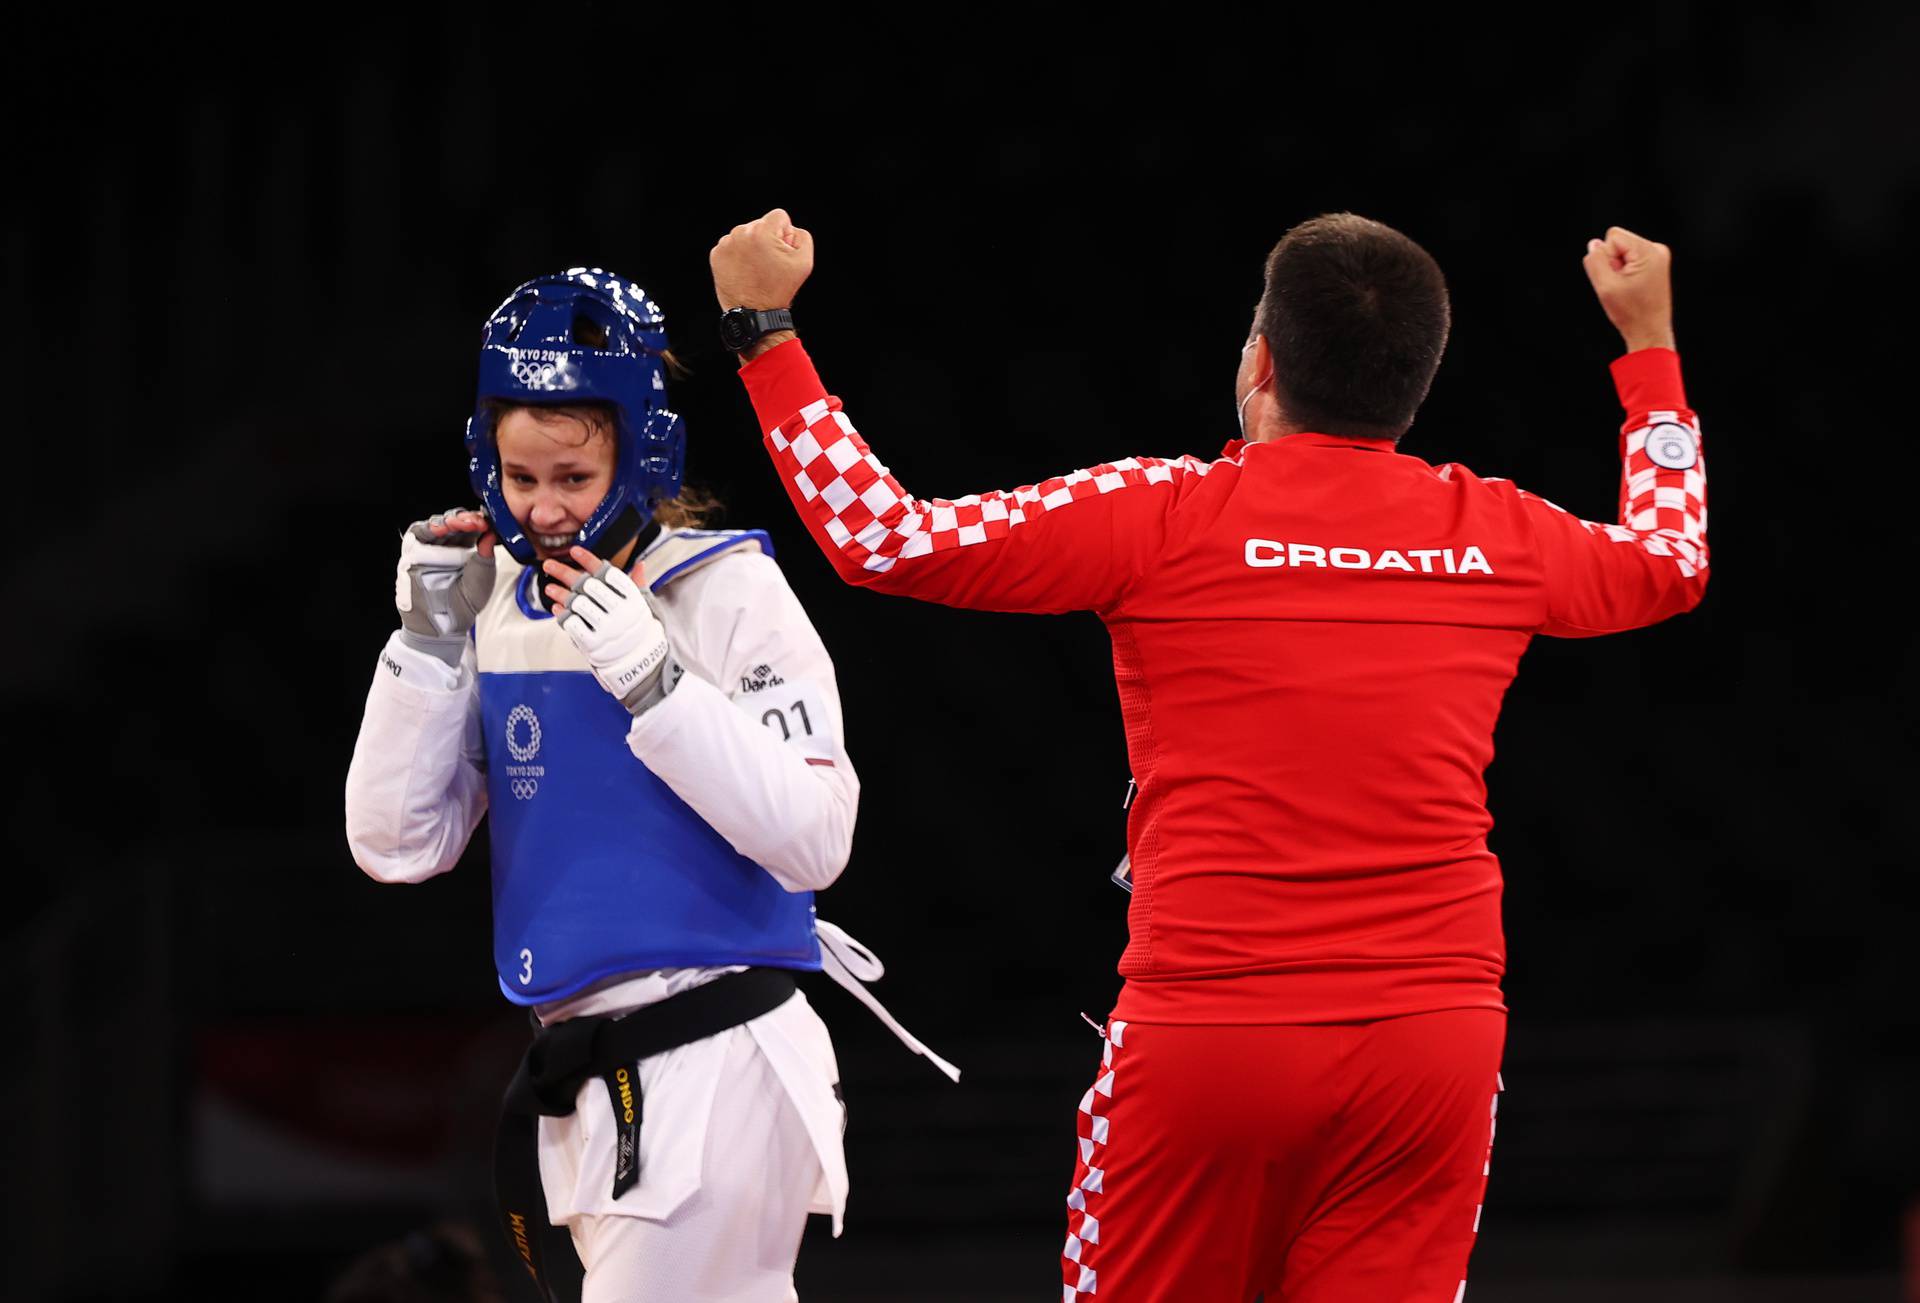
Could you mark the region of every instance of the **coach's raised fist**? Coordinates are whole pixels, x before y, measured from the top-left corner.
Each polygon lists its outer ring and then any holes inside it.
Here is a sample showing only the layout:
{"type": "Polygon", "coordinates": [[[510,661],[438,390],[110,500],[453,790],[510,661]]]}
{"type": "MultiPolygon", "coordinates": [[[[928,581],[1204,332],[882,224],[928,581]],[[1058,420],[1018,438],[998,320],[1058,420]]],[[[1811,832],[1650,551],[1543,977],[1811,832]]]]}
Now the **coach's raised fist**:
{"type": "Polygon", "coordinates": [[[1671,251],[1667,246],[1618,227],[1610,227],[1603,238],[1590,240],[1583,264],[1608,319],[1619,330],[1628,351],[1651,347],[1674,347],[1670,269],[1671,251]]]}
{"type": "Polygon", "coordinates": [[[785,210],[776,208],[755,220],[735,227],[715,245],[709,254],[717,298],[723,311],[737,307],[764,310],[788,308],[814,265],[812,235],[792,222],[785,210]]]}

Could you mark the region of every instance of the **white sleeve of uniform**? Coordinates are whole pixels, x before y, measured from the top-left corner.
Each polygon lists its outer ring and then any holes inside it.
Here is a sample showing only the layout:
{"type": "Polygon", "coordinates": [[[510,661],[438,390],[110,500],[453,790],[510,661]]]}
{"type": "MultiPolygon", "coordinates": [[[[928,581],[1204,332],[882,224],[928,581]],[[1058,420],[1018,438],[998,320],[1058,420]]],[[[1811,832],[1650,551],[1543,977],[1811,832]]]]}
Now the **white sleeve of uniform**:
{"type": "Polygon", "coordinates": [[[457,669],[408,646],[396,631],[380,654],[345,786],[346,833],[354,860],[370,876],[382,882],[418,882],[454,867],[487,807],[474,652],[470,643],[457,669]]]}
{"type": "Polygon", "coordinates": [[[849,858],[859,796],[859,781],[844,746],[841,707],[831,659],[775,561],[757,553],[731,553],[679,582],[693,589],[668,608],[676,639],[690,654],[685,675],[662,702],[636,718],[628,734],[629,749],[741,854],[757,862],[789,891],[821,890],[837,879],[849,858]]]}

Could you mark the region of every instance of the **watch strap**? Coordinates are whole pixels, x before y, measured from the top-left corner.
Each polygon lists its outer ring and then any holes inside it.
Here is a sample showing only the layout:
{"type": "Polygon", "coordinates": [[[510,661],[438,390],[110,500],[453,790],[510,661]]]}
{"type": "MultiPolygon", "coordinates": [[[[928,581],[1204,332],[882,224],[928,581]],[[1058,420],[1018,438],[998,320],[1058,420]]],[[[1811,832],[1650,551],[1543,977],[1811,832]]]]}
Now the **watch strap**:
{"type": "Polygon", "coordinates": [[[731,350],[737,352],[744,351],[766,335],[779,331],[795,329],[791,309],[755,310],[735,308],[722,315],[722,342],[731,350]]]}

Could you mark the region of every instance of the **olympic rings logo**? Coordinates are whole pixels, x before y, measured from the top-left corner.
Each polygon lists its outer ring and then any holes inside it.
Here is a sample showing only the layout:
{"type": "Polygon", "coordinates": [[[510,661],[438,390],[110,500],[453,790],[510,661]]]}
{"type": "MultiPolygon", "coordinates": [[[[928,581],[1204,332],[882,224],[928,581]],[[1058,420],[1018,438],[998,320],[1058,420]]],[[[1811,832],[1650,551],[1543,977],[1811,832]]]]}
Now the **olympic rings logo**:
{"type": "Polygon", "coordinates": [[[513,376],[519,383],[530,388],[548,388],[556,369],[554,364],[517,360],[510,365],[513,376]]]}
{"type": "Polygon", "coordinates": [[[509,713],[505,722],[506,743],[510,754],[516,762],[525,763],[531,761],[538,754],[542,739],[542,730],[537,714],[528,706],[522,704],[514,707],[509,713]],[[523,742],[517,730],[520,725],[525,725],[526,735],[523,742]]]}
{"type": "Polygon", "coordinates": [[[530,779],[513,779],[510,783],[510,790],[515,798],[521,800],[530,800],[538,791],[538,780],[530,779]]]}
{"type": "Polygon", "coordinates": [[[557,391],[571,390],[578,387],[578,375],[569,358],[563,353],[541,350],[512,353],[509,368],[514,380],[529,389],[557,391]]]}

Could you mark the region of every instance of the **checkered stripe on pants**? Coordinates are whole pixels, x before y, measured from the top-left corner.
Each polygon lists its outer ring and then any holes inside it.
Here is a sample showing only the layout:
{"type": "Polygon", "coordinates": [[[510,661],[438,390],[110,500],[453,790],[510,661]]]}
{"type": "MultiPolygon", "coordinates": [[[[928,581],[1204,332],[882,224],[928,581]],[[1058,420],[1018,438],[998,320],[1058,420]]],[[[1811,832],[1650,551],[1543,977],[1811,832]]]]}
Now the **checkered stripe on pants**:
{"type": "Polygon", "coordinates": [[[909,495],[859,436],[835,397],[813,401],[766,435],[781,473],[790,480],[835,545],[862,568],[879,573],[891,569],[899,560],[1002,539],[1018,526],[1064,506],[1121,489],[1170,482],[1186,474],[1205,475],[1212,465],[1189,456],[1176,459],[1127,458],[1014,489],[949,499],[920,500],[909,495]]]}
{"type": "Polygon", "coordinates": [[[1115,1086],[1115,1051],[1122,1048],[1127,1022],[1114,1021],[1106,1029],[1100,1076],[1080,1101],[1077,1118],[1078,1156],[1073,1186],[1067,1198],[1068,1232],[1063,1253],[1063,1303],[1074,1303],[1077,1299],[1097,1293],[1097,1271],[1094,1264],[1101,1241],[1099,1210],[1105,1191],[1105,1155],[1108,1141],[1110,1112],[1115,1086]]]}
{"type": "MultiPolygon", "coordinates": [[[[1579,520],[1590,533],[1618,542],[1638,545],[1653,555],[1672,558],[1686,579],[1708,568],[1706,489],[1705,452],[1696,452],[1693,466],[1678,470],[1655,464],[1647,450],[1650,433],[1661,424],[1681,425],[1691,431],[1698,450],[1700,433],[1697,417],[1678,411],[1648,412],[1644,423],[1624,433],[1619,525],[1579,520]]],[[[1537,495],[1525,494],[1566,515],[1565,509],[1537,495]]]]}
{"type": "MultiPolygon", "coordinates": [[[[1486,1158],[1483,1164],[1482,1201],[1476,1204],[1471,1232],[1477,1236],[1484,1207],[1485,1182],[1490,1175],[1491,1154],[1497,1125],[1497,1113],[1500,1094],[1504,1092],[1504,1084],[1502,1075],[1496,1072],[1496,1090],[1491,1098],[1489,1116],[1489,1132],[1486,1158]]],[[[1466,1280],[1462,1279],[1452,1303],[1463,1303],[1466,1295],[1466,1280]]]]}

